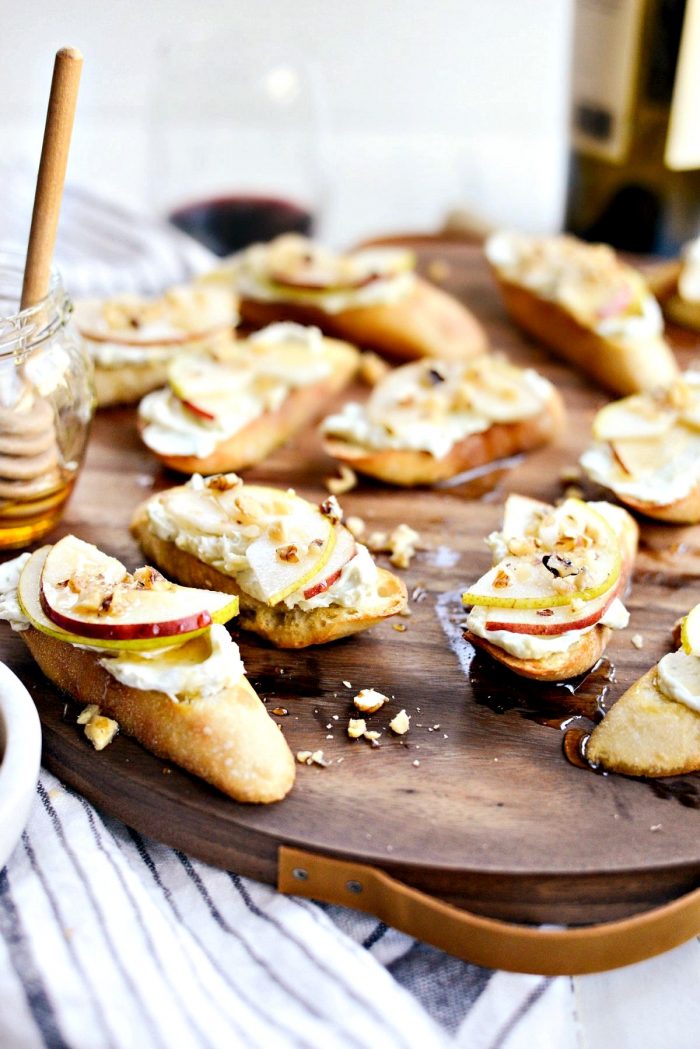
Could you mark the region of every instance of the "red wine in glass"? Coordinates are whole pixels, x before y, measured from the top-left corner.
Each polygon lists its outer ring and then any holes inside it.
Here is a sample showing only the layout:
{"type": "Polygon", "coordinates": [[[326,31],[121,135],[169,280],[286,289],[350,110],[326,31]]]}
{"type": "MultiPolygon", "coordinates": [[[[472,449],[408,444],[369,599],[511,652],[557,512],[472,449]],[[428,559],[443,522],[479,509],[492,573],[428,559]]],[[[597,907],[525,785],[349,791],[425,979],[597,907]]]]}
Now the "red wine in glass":
{"type": "Polygon", "coordinates": [[[312,232],[313,218],[309,211],[290,201],[270,197],[241,195],[214,198],[185,205],[172,212],[169,217],[170,222],[222,258],[256,242],[266,242],[281,234],[293,232],[308,235],[312,232]]]}

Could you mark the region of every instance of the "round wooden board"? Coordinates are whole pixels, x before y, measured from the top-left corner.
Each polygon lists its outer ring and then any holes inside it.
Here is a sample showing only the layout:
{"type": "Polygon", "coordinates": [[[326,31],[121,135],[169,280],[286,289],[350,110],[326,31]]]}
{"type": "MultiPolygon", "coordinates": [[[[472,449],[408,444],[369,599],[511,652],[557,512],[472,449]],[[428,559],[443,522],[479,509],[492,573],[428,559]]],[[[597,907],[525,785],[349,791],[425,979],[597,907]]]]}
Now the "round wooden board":
{"type": "MultiPolygon", "coordinates": [[[[563,391],[571,418],[559,446],[541,450],[511,469],[472,483],[428,491],[403,492],[364,482],[341,499],[347,513],[360,514],[373,530],[406,521],[418,529],[428,546],[403,574],[411,594],[419,587],[424,599],[410,601],[411,617],[388,622],[359,637],[299,652],[282,652],[246,635],[239,640],[249,676],[269,707],[289,710],[277,717],[293,751],[324,749],[328,768],[299,766],[295,789],[283,803],[264,807],[240,806],[121,735],[101,754],[94,751],[74,722],[77,711],[36,670],[18,635],[3,628],[1,654],[33,692],[44,728],[44,764],[101,808],[147,834],[215,864],[274,884],[280,843],[378,865],[415,886],[481,912],[517,920],[589,922],[628,914],[692,888],[700,879],[700,779],[694,776],[652,784],[616,776],[598,776],[570,765],[562,755],[562,732],[533,720],[537,691],[475,654],[459,636],[459,591],[490,564],[484,536],[499,526],[504,496],[514,490],[550,501],[562,495],[561,469],[574,463],[587,443],[592,415],[607,397],[531,344],[509,326],[476,248],[448,245],[420,249],[424,268],[437,258],[450,269],[446,285],[468,303],[486,323],[495,346],[544,371],[563,391]],[[392,697],[390,707],[369,719],[382,733],[380,747],[349,739],[345,731],[355,689],[373,686],[392,697]],[[403,706],[411,716],[411,732],[399,739],[386,730],[387,721],[403,706]]],[[[670,648],[673,621],[700,599],[700,529],[644,525],[632,596],[630,629],[615,634],[608,649],[608,703],[670,648]],[[633,632],[644,636],[641,651],[629,642],[633,632]]],[[[93,430],[87,463],[63,524],[50,539],[72,531],[135,566],[143,561],[127,530],[132,511],[144,497],[176,480],[160,470],[137,439],[132,410],[113,410],[99,415],[93,430]]],[[[318,499],[332,467],[311,430],[246,477],[298,487],[301,493],[318,499]]],[[[697,339],[676,333],[683,361],[697,349],[697,339]]],[[[605,684],[602,670],[580,689],[593,695],[605,684]]]]}

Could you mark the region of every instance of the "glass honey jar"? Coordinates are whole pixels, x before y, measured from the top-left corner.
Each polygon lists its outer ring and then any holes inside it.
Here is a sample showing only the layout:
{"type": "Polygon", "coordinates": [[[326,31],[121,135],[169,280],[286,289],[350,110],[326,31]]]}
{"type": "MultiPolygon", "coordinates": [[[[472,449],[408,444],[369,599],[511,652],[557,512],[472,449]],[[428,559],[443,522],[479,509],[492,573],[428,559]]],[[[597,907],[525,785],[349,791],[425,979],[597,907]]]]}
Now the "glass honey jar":
{"type": "Polygon", "coordinates": [[[46,534],[60,517],[80,471],[94,407],[92,364],[71,319],[72,307],[57,273],[52,273],[48,294],[37,305],[19,309],[25,259],[22,253],[0,251],[0,548],[22,547],[46,534]]]}

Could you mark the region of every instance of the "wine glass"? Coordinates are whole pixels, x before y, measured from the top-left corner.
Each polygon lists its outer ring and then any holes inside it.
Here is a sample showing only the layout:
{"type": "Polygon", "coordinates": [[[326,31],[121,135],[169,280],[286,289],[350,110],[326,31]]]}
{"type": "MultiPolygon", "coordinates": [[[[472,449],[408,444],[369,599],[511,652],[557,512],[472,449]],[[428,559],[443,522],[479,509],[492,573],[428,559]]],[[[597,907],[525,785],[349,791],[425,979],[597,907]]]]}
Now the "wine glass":
{"type": "Polygon", "coordinates": [[[274,45],[260,45],[253,49],[228,47],[213,33],[195,38],[163,44],[157,60],[150,121],[150,198],[157,210],[216,254],[224,257],[254,242],[268,240],[284,232],[316,233],[326,197],[326,180],[323,172],[321,142],[325,120],[324,97],[320,73],[291,48],[284,50],[274,45]]]}

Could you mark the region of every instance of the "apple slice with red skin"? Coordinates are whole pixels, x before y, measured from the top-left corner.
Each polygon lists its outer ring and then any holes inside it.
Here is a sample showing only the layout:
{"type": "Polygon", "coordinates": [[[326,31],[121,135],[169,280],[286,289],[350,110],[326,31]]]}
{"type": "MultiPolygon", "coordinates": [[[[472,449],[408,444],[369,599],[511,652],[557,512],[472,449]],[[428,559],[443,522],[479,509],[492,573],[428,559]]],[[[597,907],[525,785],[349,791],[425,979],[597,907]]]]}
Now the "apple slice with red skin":
{"type": "Polygon", "coordinates": [[[344,567],[355,555],[357,551],[354,537],[343,525],[336,525],[336,543],[328,562],[314,578],[308,582],[303,591],[303,599],[309,600],[328,590],[339,578],[344,567]]]}
{"type": "Polygon", "coordinates": [[[273,272],[269,278],[271,283],[282,288],[289,288],[300,291],[321,292],[340,292],[352,290],[358,290],[386,277],[387,275],[377,272],[372,272],[360,275],[353,279],[339,283],[331,281],[324,281],[323,278],[301,277],[297,278],[273,272]]]}
{"type": "Polygon", "coordinates": [[[186,409],[196,415],[208,421],[215,421],[216,417],[214,414],[204,409],[199,407],[191,402],[180,397],[178,398],[186,409]]]}
{"type": "Polygon", "coordinates": [[[237,600],[226,594],[181,586],[169,582],[153,569],[145,571],[142,577],[129,574],[120,562],[74,536],[68,535],[50,549],[44,562],[40,580],[40,602],[45,615],[64,631],[88,638],[129,641],[189,634],[206,629],[213,622],[225,622],[237,612],[237,600]]]}
{"type": "Polygon", "coordinates": [[[537,610],[529,609],[509,609],[507,617],[486,621],[486,629],[492,631],[504,630],[513,633],[547,636],[556,636],[572,631],[585,629],[596,624],[606,612],[619,593],[620,588],[618,584],[605,594],[585,603],[584,607],[576,612],[568,606],[537,610]]]}

